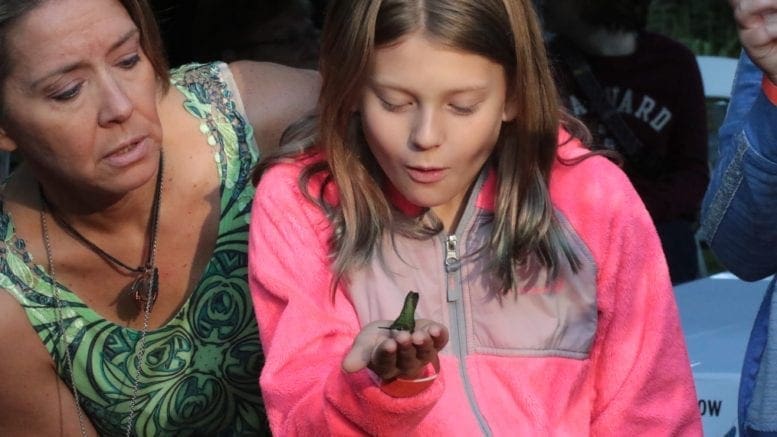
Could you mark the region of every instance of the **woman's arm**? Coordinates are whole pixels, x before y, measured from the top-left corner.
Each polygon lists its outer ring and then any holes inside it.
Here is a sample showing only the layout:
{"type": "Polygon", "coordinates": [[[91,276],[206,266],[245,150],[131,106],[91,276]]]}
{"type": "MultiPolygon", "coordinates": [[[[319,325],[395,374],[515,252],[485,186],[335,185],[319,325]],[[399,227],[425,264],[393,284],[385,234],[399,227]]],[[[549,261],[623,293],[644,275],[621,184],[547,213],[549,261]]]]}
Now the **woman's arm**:
{"type": "MultiPolygon", "coordinates": [[[[80,436],[79,419],[72,393],[56,373],[52,360],[41,341],[32,328],[24,312],[16,300],[4,291],[0,290],[0,354],[1,360],[0,368],[0,435],[15,436],[80,436]]],[[[87,435],[96,437],[97,433],[85,415],[83,421],[87,435]]]]}
{"type": "Polygon", "coordinates": [[[732,97],[727,114],[719,134],[719,160],[713,173],[710,185],[705,196],[702,213],[702,238],[706,240],[723,265],[737,275],[747,280],[756,280],[777,272],[777,258],[773,256],[777,237],[777,179],[777,132],[774,128],[774,123],[777,118],[777,106],[766,97],[761,88],[762,73],[743,52],[736,74],[732,97]]]}
{"type": "Polygon", "coordinates": [[[777,243],[777,151],[777,137],[773,125],[777,117],[777,107],[768,100],[760,90],[762,73],[743,54],[735,79],[734,89],[737,93],[732,98],[726,118],[720,130],[719,159],[706,194],[702,211],[702,238],[706,240],[723,265],[737,275],[747,280],[756,280],[777,272],[777,260],[774,256],[774,248],[777,243]]]}
{"type": "Polygon", "coordinates": [[[310,70],[303,70],[272,63],[248,61],[239,61],[230,64],[229,66],[239,90],[247,116],[254,129],[255,136],[262,156],[278,147],[281,136],[287,126],[305,115],[314,112],[319,92],[320,78],[317,72],[310,70]]]}
{"type": "Polygon", "coordinates": [[[735,274],[747,280],[756,280],[777,272],[777,259],[774,255],[774,248],[777,243],[777,183],[777,131],[773,128],[777,115],[777,101],[768,98],[765,92],[768,81],[761,82],[765,72],[773,87],[777,76],[777,0],[730,0],[739,29],[739,36],[745,50],[741,55],[734,83],[730,105],[719,135],[719,159],[703,204],[701,233],[721,262],[735,274]]]}

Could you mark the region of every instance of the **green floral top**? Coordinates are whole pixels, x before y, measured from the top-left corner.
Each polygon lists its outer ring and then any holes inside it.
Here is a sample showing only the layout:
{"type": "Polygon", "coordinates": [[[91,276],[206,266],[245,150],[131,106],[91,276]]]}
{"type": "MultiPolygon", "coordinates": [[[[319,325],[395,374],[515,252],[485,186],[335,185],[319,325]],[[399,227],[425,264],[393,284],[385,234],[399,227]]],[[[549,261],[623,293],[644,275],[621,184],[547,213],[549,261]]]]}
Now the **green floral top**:
{"type": "MultiPolygon", "coordinates": [[[[250,171],[258,156],[258,150],[230,72],[224,63],[187,65],[172,71],[172,85],[186,97],[185,108],[201,121],[200,130],[212,147],[221,182],[221,210],[218,238],[214,252],[195,290],[171,321],[164,326],[147,333],[145,359],[140,367],[134,431],[139,436],[177,435],[269,435],[258,383],[263,357],[247,283],[247,235],[250,207],[254,189],[250,180],[250,171]]],[[[103,319],[83,303],[77,296],[61,284],[62,314],[74,367],[75,388],[79,393],[82,408],[101,435],[124,435],[133,387],[138,369],[135,358],[141,334],[103,319]]],[[[20,236],[15,235],[13,219],[0,205],[0,286],[15,296],[24,308],[31,323],[53,358],[60,376],[67,384],[71,383],[60,336],[50,278],[42,265],[35,263],[20,236]]]]}

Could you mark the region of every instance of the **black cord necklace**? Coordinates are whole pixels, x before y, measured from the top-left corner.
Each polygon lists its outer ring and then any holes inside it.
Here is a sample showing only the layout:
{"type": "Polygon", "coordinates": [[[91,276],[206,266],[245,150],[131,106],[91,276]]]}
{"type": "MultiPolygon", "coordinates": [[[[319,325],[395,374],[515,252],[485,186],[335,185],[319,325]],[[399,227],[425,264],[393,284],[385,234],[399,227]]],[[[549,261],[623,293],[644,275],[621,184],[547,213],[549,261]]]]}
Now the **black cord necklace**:
{"type": "Polygon", "coordinates": [[[149,219],[150,232],[149,237],[149,250],[144,263],[137,267],[132,267],[106,252],[79,232],[62,217],[58,209],[50,203],[43,192],[42,187],[38,185],[43,208],[48,209],[55,220],[69,235],[83,244],[90,250],[111,264],[130,273],[134,273],[135,277],[129,289],[140,309],[152,308],[158,295],[158,269],[155,264],[155,258],[157,246],[157,236],[161,195],[163,184],[163,156],[160,150],[159,163],[153,201],[149,219]]]}

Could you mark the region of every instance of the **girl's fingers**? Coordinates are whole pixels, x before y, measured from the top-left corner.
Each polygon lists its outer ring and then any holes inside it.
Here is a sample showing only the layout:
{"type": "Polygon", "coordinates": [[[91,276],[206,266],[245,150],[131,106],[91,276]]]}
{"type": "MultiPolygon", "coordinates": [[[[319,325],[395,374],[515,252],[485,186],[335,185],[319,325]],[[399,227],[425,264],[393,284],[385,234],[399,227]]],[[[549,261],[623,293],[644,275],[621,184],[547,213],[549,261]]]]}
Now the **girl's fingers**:
{"type": "Polygon", "coordinates": [[[428,363],[436,359],[437,352],[447,344],[448,338],[448,330],[444,325],[428,320],[418,320],[416,326],[416,330],[412,335],[405,331],[394,331],[382,330],[368,324],[356,338],[352,347],[343,360],[342,365],[343,370],[350,373],[356,372],[368,367],[381,378],[385,380],[400,376],[412,379],[418,377],[428,363]]]}
{"type": "Polygon", "coordinates": [[[371,355],[372,357],[369,366],[370,369],[383,379],[389,379],[395,377],[399,372],[397,368],[397,360],[398,354],[401,349],[393,339],[387,339],[380,343],[373,351],[371,355]]]}
{"type": "Polygon", "coordinates": [[[438,351],[445,347],[449,339],[449,333],[447,328],[443,325],[433,321],[424,320],[417,322],[417,326],[420,325],[417,329],[425,332],[432,340],[434,349],[438,351]]]}
{"type": "Polygon", "coordinates": [[[367,367],[370,362],[371,356],[371,350],[367,350],[358,347],[355,343],[354,345],[346,355],[342,363],[342,369],[349,373],[353,373],[359,371],[364,368],[367,367]]]}
{"type": "Polygon", "coordinates": [[[376,321],[364,327],[356,337],[350,349],[344,358],[342,364],[343,370],[349,373],[353,373],[361,370],[369,365],[372,359],[375,349],[384,341],[388,338],[388,331],[379,328],[379,326],[385,326],[387,321],[376,321]]]}
{"type": "Polygon", "coordinates": [[[421,362],[424,366],[432,360],[437,351],[434,345],[433,339],[429,336],[424,336],[423,340],[419,343],[414,343],[416,348],[416,359],[421,362]]]}

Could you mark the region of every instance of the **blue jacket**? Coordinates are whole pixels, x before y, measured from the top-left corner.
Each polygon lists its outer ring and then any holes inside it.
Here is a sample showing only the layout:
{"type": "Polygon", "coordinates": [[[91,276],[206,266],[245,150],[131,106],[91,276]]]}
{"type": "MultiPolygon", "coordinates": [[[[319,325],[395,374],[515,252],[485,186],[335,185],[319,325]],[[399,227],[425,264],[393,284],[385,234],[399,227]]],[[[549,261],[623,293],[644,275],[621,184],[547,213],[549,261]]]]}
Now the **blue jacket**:
{"type": "MultiPolygon", "coordinates": [[[[702,235],[723,265],[742,279],[750,281],[761,279],[777,272],[777,126],[777,107],[768,100],[761,90],[762,73],[744,53],[740,59],[727,115],[719,132],[719,159],[702,207],[702,235]]],[[[740,430],[744,431],[746,427],[763,431],[777,431],[777,313],[771,310],[777,306],[774,279],[770,284],[754,323],[743,366],[739,395],[739,412],[740,430]]]]}

